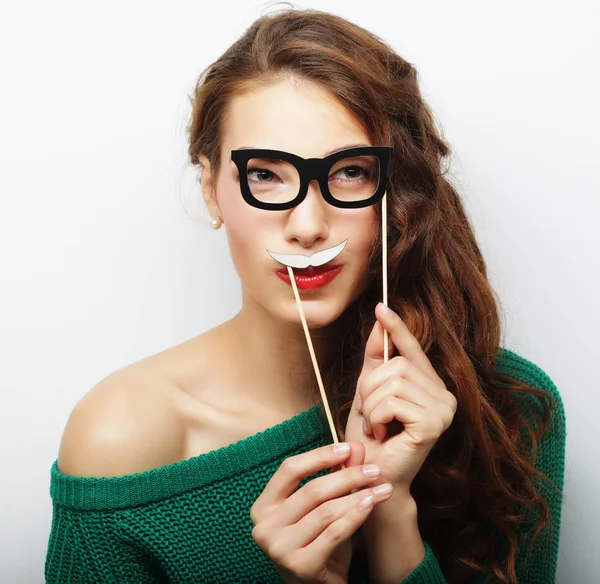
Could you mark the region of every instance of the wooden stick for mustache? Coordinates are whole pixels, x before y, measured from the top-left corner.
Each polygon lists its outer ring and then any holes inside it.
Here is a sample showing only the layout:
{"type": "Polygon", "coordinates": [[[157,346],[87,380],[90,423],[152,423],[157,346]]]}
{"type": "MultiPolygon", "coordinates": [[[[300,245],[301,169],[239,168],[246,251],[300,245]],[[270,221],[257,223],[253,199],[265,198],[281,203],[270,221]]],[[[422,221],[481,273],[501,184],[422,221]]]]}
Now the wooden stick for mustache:
{"type": "Polygon", "coordinates": [[[309,331],[303,310],[296,283],[293,271],[291,267],[287,266],[288,272],[294,293],[302,323],[306,339],[315,373],[328,420],[333,439],[335,443],[339,442],[326,395],[317,361],[309,331]]]}
{"type": "MultiPolygon", "coordinates": [[[[293,271],[291,267],[287,265],[287,268],[304,331],[312,362],[330,428],[334,443],[339,443],[339,441],[324,388],[308,327],[303,310],[293,271]]],[[[382,199],[382,257],[383,279],[383,304],[388,307],[387,282],[387,210],[386,191],[382,199]]],[[[387,332],[384,328],[384,362],[388,362],[388,337],[387,332]]],[[[344,462],[340,464],[341,468],[345,468],[344,462]]]]}

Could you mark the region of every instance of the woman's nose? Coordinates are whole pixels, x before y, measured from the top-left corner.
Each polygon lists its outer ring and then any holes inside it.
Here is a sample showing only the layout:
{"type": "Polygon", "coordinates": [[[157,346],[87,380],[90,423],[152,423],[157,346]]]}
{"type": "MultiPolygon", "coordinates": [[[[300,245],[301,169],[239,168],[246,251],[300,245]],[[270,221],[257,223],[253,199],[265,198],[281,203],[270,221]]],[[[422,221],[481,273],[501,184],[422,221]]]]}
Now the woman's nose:
{"type": "Polygon", "coordinates": [[[284,234],[286,238],[290,240],[295,239],[300,242],[303,246],[308,248],[314,244],[317,240],[327,238],[329,230],[327,219],[330,206],[322,196],[318,182],[313,180],[309,183],[307,193],[305,199],[298,205],[290,210],[287,220],[284,234]]]}

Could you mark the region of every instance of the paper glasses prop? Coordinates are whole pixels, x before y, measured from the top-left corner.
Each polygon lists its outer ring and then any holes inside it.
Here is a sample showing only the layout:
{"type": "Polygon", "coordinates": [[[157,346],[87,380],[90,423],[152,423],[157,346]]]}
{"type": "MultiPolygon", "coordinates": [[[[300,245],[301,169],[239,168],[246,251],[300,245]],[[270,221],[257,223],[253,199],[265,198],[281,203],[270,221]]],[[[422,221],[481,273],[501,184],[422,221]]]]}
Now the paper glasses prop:
{"type": "MultiPolygon", "coordinates": [[[[239,173],[241,193],[245,201],[252,206],[266,210],[288,210],[300,204],[305,198],[311,181],[316,180],[320,187],[320,192],[327,203],[339,208],[363,208],[382,201],[382,240],[383,304],[388,306],[387,287],[387,219],[386,194],[389,160],[394,148],[387,146],[361,146],[341,150],[322,158],[305,159],[294,154],[280,150],[244,148],[231,151],[231,159],[237,166],[239,173]],[[350,176],[334,177],[350,170],[350,176]],[[354,173],[357,169],[360,173],[357,178],[354,173]]],[[[266,250],[272,258],[286,266],[298,308],[312,362],[334,442],[339,442],[327,399],[292,268],[303,268],[323,265],[340,255],[347,243],[348,239],[333,247],[319,251],[310,256],[291,254],[280,254],[266,250]]],[[[388,336],[384,329],[384,362],[388,361],[388,336]]]]}

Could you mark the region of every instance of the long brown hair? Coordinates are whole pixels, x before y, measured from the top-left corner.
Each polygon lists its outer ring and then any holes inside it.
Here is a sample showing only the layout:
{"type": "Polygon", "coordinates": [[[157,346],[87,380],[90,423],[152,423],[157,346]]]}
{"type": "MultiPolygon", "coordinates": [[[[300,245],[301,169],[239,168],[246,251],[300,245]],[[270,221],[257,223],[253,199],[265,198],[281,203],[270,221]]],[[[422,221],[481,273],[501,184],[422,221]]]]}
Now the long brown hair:
{"type": "MultiPolygon", "coordinates": [[[[489,567],[497,582],[515,582],[516,533],[524,529],[523,507],[540,509],[534,539],[551,520],[548,504],[536,488],[537,479],[549,480],[534,467],[537,443],[551,421],[552,395],[503,375],[495,367],[500,345],[499,301],[487,279],[486,266],[458,194],[445,175],[441,164],[451,151],[437,129],[432,112],[421,96],[415,67],[369,31],[338,16],[316,10],[283,9],[258,18],[225,53],[201,73],[192,96],[193,111],[189,127],[189,158],[196,165],[200,154],[207,155],[216,174],[221,162],[221,140],[227,105],[232,97],[288,75],[318,83],[345,105],[375,144],[393,146],[387,193],[388,217],[388,304],[398,312],[422,346],[440,376],[459,401],[453,424],[439,439],[413,483],[412,492],[419,509],[418,519],[421,535],[435,550],[448,583],[463,582],[489,567]],[[514,398],[518,393],[537,397],[542,405],[540,419],[530,425],[514,398]]],[[[347,332],[339,340],[339,352],[324,375],[340,436],[343,430],[362,364],[365,342],[374,323],[374,307],[381,297],[381,233],[372,252],[370,285],[340,319],[347,332]]]]}

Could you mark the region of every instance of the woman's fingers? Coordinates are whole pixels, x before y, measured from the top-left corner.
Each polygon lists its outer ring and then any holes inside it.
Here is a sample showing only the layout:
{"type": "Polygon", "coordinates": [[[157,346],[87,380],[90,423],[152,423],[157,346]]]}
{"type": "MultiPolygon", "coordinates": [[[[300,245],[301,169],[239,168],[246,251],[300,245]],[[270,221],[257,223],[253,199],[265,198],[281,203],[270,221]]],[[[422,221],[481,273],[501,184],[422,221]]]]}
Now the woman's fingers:
{"type": "Polygon", "coordinates": [[[303,479],[310,476],[319,471],[343,463],[350,455],[350,445],[341,443],[321,447],[311,451],[290,457],[284,460],[277,472],[273,475],[254,504],[251,511],[251,518],[255,524],[269,513],[269,509],[279,505],[294,493],[303,479]],[[336,449],[348,448],[336,453],[336,449]]]}
{"type": "Polygon", "coordinates": [[[382,364],[368,375],[362,377],[359,392],[363,401],[379,387],[389,379],[393,377],[398,377],[403,378],[424,389],[433,396],[439,399],[451,399],[446,389],[432,382],[431,380],[425,373],[403,356],[396,356],[386,363],[382,364]]]}
{"type": "Polygon", "coordinates": [[[337,499],[329,500],[321,504],[301,519],[296,525],[296,529],[289,532],[288,544],[291,549],[298,548],[307,548],[308,555],[318,550],[325,550],[334,549],[329,546],[349,537],[357,530],[364,521],[375,504],[388,499],[392,491],[392,486],[389,482],[375,487],[365,488],[355,493],[337,499]]]}
{"type": "Polygon", "coordinates": [[[364,459],[364,449],[359,449],[351,461],[358,464],[316,478],[297,488],[303,479],[322,469],[336,467],[350,458],[350,452],[335,453],[335,448],[342,445],[331,445],[288,458],[281,465],[252,507],[250,514],[255,526],[252,532],[252,537],[274,562],[280,574],[292,575],[290,582],[298,579],[303,582],[318,581],[342,582],[347,578],[351,555],[351,537],[366,519],[374,505],[390,498],[392,484],[374,486],[380,477],[380,470],[372,465],[359,465],[364,459]]]}
{"type": "MultiPolygon", "coordinates": [[[[375,484],[380,477],[380,469],[375,465],[362,465],[343,469],[327,475],[313,479],[289,497],[287,505],[281,506],[277,514],[273,515],[269,522],[273,528],[279,525],[293,525],[309,514],[317,507],[328,501],[332,502],[328,508],[333,511],[336,509],[334,500],[347,494],[355,489],[375,484]]],[[[337,512],[339,517],[339,506],[337,512]]]]}
{"type": "MultiPolygon", "coordinates": [[[[371,395],[365,402],[363,410],[364,422],[369,430],[364,433],[371,434],[377,439],[382,440],[386,437],[387,425],[391,420],[387,418],[383,419],[381,415],[382,408],[387,411],[390,404],[395,405],[400,401],[411,406],[411,411],[419,412],[428,407],[436,407],[438,403],[430,393],[421,391],[417,386],[406,379],[398,377],[391,377],[378,389],[376,394],[371,395]]],[[[403,424],[408,420],[401,419],[397,420],[403,424]]]]}
{"type": "Polygon", "coordinates": [[[410,331],[400,316],[391,309],[380,303],[376,307],[375,313],[378,320],[389,333],[393,344],[401,355],[405,357],[428,375],[430,379],[443,386],[443,382],[435,370],[429,359],[418,341],[410,331]]]}

